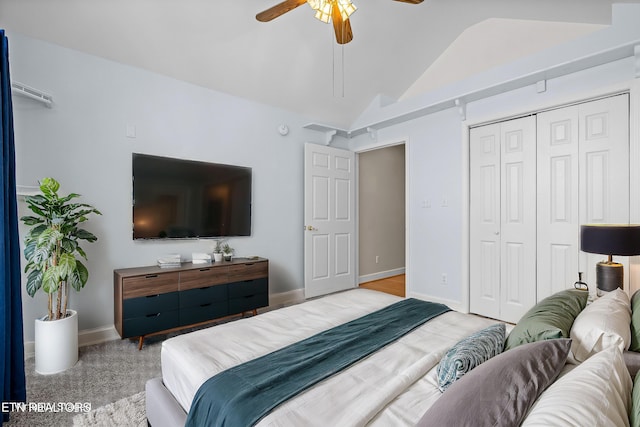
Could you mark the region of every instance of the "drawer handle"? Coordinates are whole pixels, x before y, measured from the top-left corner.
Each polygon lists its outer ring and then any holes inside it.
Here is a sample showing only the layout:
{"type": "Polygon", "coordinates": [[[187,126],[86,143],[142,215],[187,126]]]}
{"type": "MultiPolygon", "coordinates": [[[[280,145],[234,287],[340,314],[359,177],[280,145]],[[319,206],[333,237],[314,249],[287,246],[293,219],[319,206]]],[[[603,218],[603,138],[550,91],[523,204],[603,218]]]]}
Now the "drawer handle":
{"type": "Polygon", "coordinates": [[[197,289],[201,290],[206,290],[210,288],[208,287],[201,287],[197,289]]]}
{"type": "Polygon", "coordinates": [[[255,264],[253,263],[247,263],[243,265],[247,266],[252,266],[255,264]]]}
{"type": "Polygon", "coordinates": [[[156,313],[154,314],[150,314],[146,315],[147,318],[156,317],[160,316],[161,313],[156,313]]]}
{"type": "Polygon", "coordinates": [[[157,295],[147,295],[146,298],[155,298],[160,296],[160,294],[155,294],[157,295]]]}
{"type": "Polygon", "coordinates": [[[245,280],[244,282],[246,283],[255,281],[252,279],[248,279],[250,280],[245,280]]]}
{"type": "Polygon", "coordinates": [[[203,269],[199,269],[199,271],[203,272],[208,271],[210,271],[210,268],[201,268],[203,269]]]}
{"type": "Polygon", "coordinates": [[[206,307],[211,305],[213,303],[209,303],[205,304],[201,304],[200,307],[206,307]]]}
{"type": "Polygon", "coordinates": [[[245,295],[244,298],[246,299],[254,297],[254,295],[245,295]]]}
{"type": "Polygon", "coordinates": [[[149,274],[151,275],[146,275],[145,278],[149,279],[151,278],[155,278],[159,276],[156,274],[149,274]]]}

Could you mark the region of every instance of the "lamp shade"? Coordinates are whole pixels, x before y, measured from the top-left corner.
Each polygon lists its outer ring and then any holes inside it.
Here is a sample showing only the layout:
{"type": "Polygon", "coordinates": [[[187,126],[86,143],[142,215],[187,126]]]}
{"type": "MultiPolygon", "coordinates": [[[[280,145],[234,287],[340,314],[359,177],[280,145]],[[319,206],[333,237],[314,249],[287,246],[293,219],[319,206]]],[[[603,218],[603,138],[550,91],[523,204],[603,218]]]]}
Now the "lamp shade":
{"type": "Polygon", "coordinates": [[[581,250],[590,253],[609,255],[627,256],[640,255],[640,225],[614,224],[588,224],[581,226],[580,239],[581,250]]]}

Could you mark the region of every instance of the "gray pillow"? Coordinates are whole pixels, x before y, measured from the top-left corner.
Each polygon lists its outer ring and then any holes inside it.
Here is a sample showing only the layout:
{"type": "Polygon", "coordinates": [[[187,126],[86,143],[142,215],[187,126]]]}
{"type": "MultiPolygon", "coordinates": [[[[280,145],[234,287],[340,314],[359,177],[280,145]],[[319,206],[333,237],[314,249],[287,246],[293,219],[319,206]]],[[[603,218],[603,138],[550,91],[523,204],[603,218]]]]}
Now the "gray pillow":
{"type": "Polygon", "coordinates": [[[571,345],[571,339],[553,339],[521,345],[498,355],[477,367],[452,384],[447,390],[425,413],[417,425],[423,427],[433,426],[440,427],[516,426],[520,424],[537,398],[556,378],[565,364],[571,345]]]}
{"type": "Polygon", "coordinates": [[[503,323],[492,325],[473,334],[463,339],[457,343],[447,351],[441,360],[437,368],[437,374],[439,390],[443,392],[454,382],[470,371],[491,358],[502,352],[504,346],[505,336],[505,326],[503,323]]]}

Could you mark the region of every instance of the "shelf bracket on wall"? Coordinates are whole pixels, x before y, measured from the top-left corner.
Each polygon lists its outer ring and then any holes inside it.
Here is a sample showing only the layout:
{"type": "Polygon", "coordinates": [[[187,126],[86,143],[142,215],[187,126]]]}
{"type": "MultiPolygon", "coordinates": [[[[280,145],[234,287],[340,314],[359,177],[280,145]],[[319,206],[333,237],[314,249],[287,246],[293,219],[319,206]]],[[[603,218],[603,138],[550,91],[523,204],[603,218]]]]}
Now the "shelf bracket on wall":
{"type": "Polygon", "coordinates": [[[324,134],[324,144],[328,146],[332,143],[333,138],[337,135],[348,139],[350,137],[350,133],[345,130],[322,124],[311,123],[303,126],[304,128],[320,132],[324,134]]]}
{"type": "Polygon", "coordinates": [[[459,116],[460,114],[461,121],[465,121],[466,119],[466,103],[462,102],[458,97],[454,102],[458,110],[459,116]]]}
{"type": "Polygon", "coordinates": [[[51,108],[53,100],[52,95],[19,82],[14,81],[11,85],[12,89],[12,93],[21,96],[43,103],[46,107],[51,108]]]}

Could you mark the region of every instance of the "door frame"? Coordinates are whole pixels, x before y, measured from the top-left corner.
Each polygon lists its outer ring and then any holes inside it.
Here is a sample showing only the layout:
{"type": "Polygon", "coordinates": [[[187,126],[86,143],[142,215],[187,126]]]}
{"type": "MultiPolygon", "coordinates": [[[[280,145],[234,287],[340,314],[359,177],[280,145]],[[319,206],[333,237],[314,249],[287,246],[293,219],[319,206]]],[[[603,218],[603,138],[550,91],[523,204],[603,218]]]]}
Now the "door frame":
{"type": "Polygon", "coordinates": [[[360,252],[359,247],[360,240],[359,227],[360,195],[359,169],[360,153],[386,148],[399,145],[404,145],[405,149],[405,175],[404,179],[405,187],[405,260],[404,264],[405,272],[405,295],[409,296],[410,285],[411,281],[409,277],[410,267],[410,223],[409,219],[410,203],[410,187],[411,183],[410,176],[410,149],[411,145],[409,136],[404,138],[395,138],[389,141],[376,142],[359,148],[354,151],[356,159],[355,163],[356,165],[356,213],[356,245],[355,249],[356,265],[356,281],[358,285],[360,276],[359,267],[360,252]]]}

